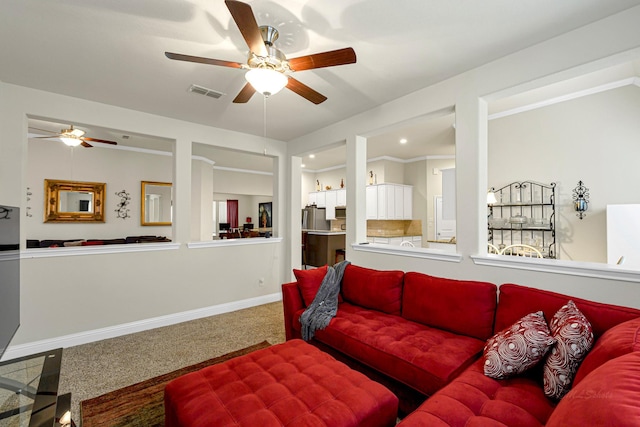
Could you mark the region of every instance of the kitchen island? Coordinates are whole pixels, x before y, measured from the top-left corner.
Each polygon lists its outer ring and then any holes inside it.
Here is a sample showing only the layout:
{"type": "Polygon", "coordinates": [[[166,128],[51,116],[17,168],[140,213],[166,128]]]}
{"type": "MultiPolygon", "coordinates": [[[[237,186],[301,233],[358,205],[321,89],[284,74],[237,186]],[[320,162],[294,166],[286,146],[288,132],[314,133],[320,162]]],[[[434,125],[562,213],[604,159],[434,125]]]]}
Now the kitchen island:
{"type": "MultiPolygon", "coordinates": [[[[302,230],[306,235],[306,247],[302,249],[305,251],[306,265],[318,267],[325,265],[334,265],[336,257],[336,250],[344,250],[346,247],[345,243],[346,235],[346,231],[314,230],[302,230]]],[[[305,240],[303,236],[303,243],[305,240]]]]}

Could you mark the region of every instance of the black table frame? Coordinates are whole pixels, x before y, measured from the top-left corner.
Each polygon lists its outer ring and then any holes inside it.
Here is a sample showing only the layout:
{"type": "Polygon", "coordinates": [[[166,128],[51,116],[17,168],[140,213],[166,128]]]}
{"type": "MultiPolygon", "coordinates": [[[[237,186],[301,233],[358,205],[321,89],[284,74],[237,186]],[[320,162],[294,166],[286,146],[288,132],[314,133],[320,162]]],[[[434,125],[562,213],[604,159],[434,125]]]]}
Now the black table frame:
{"type": "Polygon", "coordinates": [[[10,360],[0,363],[0,367],[19,363],[44,356],[44,360],[37,389],[30,384],[24,384],[12,379],[0,377],[0,387],[26,396],[33,400],[32,404],[10,409],[0,413],[0,421],[27,411],[31,411],[29,427],[60,427],[59,418],[70,409],[70,396],[68,395],[58,397],[58,389],[62,356],[62,348],[10,360]]]}

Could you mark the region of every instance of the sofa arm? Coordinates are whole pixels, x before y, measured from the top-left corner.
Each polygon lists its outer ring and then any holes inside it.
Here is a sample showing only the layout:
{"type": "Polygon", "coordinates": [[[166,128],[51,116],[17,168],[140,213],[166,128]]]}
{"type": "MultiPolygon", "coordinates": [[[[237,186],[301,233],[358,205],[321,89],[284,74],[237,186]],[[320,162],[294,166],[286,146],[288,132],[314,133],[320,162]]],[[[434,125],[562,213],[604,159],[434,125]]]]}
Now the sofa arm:
{"type": "Polygon", "coordinates": [[[301,334],[293,328],[293,317],[295,313],[304,308],[305,308],[300,289],[297,282],[282,284],[282,296],[284,315],[284,323],[286,340],[290,340],[296,338],[301,338],[301,334]]]}

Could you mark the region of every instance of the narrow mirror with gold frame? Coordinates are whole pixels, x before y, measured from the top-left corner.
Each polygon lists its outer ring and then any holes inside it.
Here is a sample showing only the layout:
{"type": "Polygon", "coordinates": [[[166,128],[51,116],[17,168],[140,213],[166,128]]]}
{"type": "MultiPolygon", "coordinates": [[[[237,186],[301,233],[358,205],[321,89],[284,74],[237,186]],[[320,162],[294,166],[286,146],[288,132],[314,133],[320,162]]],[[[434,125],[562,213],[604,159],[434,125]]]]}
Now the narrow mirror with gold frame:
{"type": "Polygon", "coordinates": [[[104,210],[106,183],[84,182],[57,180],[45,179],[44,184],[45,199],[44,214],[44,222],[105,222],[104,214],[104,210]]]}
{"type": "Polygon", "coordinates": [[[172,225],[172,183],[147,181],[141,181],[141,226],[168,226],[172,225]]]}

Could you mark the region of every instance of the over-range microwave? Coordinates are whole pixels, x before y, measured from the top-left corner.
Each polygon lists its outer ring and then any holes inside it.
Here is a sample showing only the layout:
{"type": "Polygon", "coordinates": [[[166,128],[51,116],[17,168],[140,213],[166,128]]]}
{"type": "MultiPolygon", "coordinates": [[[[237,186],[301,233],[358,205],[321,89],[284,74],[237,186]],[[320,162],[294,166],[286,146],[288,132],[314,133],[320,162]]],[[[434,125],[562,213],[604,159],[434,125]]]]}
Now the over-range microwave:
{"type": "Polygon", "coordinates": [[[336,207],[335,210],[335,218],[338,219],[346,219],[346,207],[336,207]]]}

